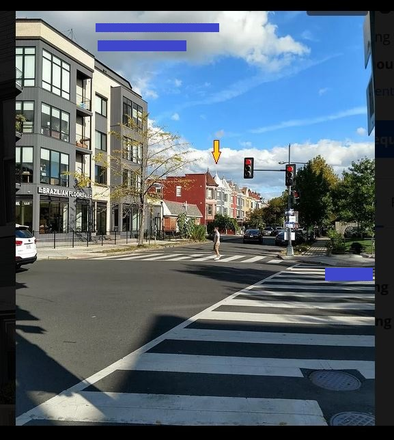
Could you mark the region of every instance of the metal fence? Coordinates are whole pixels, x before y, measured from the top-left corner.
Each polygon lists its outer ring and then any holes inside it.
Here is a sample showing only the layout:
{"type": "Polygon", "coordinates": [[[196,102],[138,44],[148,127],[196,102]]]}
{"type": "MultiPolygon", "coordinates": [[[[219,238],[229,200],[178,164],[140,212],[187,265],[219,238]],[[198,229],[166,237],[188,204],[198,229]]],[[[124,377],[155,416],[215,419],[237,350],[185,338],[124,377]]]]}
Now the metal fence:
{"type": "MultiPolygon", "coordinates": [[[[94,232],[81,232],[72,230],[72,231],[65,233],[59,233],[54,231],[49,233],[40,234],[36,231],[31,231],[36,238],[38,247],[48,247],[55,249],[61,247],[87,247],[94,245],[108,246],[134,244],[138,241],[138,231],[133,231],[123,232],[115,230],[106,232],[105,234],[101,234],[94,232]]],[[[147,230],[144,234],[144,241],[147,243],[157,240],[170,240],[183,237],[173,232],[169,233],[158,231],[157,235],[150,234],[147,230]]]]}

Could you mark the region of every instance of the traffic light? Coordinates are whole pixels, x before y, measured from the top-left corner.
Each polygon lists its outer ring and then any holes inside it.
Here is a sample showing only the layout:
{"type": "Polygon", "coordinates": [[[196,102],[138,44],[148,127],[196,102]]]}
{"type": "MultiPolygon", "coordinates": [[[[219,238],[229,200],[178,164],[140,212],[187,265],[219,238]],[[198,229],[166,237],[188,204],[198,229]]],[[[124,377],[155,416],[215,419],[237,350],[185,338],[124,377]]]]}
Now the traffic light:
{"type": "Polygon", "coordinates": [[[249,179],[253,178],[254,174],[254,158],[250,157],[248,158],[244,158],[244,177],[245,179],[249,179]]]}
{"type": "Polygon", "coordinates": [[[295,164],[288,164],[286,165],[285,178],[285,185],[287,186],[291,186],[294,184],[296,167],[295,164]]]}
{"type": "Polygon", "coordinates": [[[295,200],[299,199],[300,198],[300,194],[298,190],[294,190],[293,192],[293,196],[295,200]]]}

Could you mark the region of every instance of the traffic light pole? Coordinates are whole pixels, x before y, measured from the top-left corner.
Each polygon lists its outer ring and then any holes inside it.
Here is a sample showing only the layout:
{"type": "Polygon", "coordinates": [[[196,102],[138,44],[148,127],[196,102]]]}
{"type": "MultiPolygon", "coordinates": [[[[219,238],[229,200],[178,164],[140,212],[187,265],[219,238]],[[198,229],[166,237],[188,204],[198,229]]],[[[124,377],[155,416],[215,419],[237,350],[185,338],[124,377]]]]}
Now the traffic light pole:
{"type": "MultiPolygon", "coordinates": [[[[289,225],[287,229],[288,241],[287,252],[286,256],[293,256],[294,254],[294,250],[292,245],[291,236],[291,231],[292,231],[290,226],[289,225]]],[[[291,186],[292,185],[288,186],[288,211],[286,216],[288,224],[289,224],[290,217],[291,203],[291,186]]],[[[290,154],[290,149],[291,147],[289,143],[288,152],[288,161],[289,165],[291,163],[290,154]]]]}

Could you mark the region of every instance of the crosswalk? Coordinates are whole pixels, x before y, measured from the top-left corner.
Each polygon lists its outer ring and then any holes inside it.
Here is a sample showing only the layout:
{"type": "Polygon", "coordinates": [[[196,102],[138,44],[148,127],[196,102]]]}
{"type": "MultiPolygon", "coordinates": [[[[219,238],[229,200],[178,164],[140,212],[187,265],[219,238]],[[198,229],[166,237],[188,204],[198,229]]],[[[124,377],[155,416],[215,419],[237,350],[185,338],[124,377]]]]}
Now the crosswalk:
{"type": "Polygon", "coordinates": [[[205,262],[220,264],[233,262],[242,264],[262,262],[272,264],[278,264],[283,263],[283,260],[273,258],[278,252],[273,252],[262,255],[253,255],[255,256],[241,254],[227,255],[223,255],[219,260],[215,260],[216,255],[211,252],[189,253],[171,253],[155,252],[153,253],[142,253],[123,255],[96,257],[94,259],[95,261],[100,260],[132,261],[146,261],[175,262],[181,261],[186,262],[204,263],[205,262]]]}
{"type": "Polygon", "coordinates": [[[348,411],[373,413],[374,391],[374,282],[325,282],[324,267],[298,264],[243,289],[208,308],[106,368],[17,418],[17,426],[36,420],[123,424],[214,426],[221,425],[328,425],[332,415],[348,411]],[[318,371],[349,372],[360,380],[361,386],[357,389],[345,392],[328,390],[317,386],[310,378],[310,373],[318,371]]]}

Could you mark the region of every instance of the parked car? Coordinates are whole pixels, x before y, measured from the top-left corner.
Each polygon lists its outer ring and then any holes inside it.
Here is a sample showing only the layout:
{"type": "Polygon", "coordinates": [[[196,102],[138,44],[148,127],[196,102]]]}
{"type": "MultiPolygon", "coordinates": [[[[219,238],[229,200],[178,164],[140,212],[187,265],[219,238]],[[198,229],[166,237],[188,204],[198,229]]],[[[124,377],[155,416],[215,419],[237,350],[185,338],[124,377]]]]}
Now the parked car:
{"type": "MultiPolygon", "coordinates": [[[[283,246],[287,246],[288,244],[288,240],[284,238],[285,231],[281,231],[283,232],[279,232],[275,238],[275,245],[283,246]]],[[[305,238],[301,232],[295,231],[295,240],[291,240],[293,245],[297,245],[302,243],[305,242],[305,238]]]]}
{"type": "Polygon", "coordinates": [[[249,241],[256,241],[260,243],[261,244],[263,239],[263,235],[261,231],[258,229],[247,229],[244,234],[243,239],[243,243],[245,243],[249,241]]]}
{"type": "Polygon", "coordinates": [[[15,252],[16,269],[18,269],[23,265],[30,264],[34,263],[37,259],[37,254],[36,239],[30,231],[28,226],[24,225],[16,224],[15,233],[15,238],[16,254],[15,252]]]}
{"type": "Polygon", "coordinates": [[[279,233],[284,231],[284,228],[282,227],[275,227],[271,233],[271,236],[275,236],[279,234],[279,233]]]}
{"type": "Polygon", "coordinates": [[[268,236],[272,235],[272,233],[274,230],[274,228],[272,227],[265,227],[262,232],[263,236],[268,236]]]}

